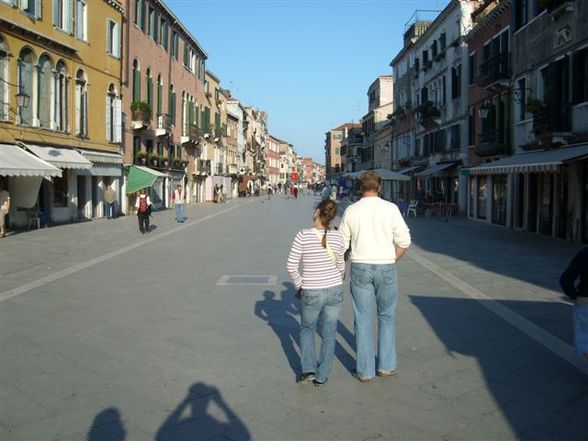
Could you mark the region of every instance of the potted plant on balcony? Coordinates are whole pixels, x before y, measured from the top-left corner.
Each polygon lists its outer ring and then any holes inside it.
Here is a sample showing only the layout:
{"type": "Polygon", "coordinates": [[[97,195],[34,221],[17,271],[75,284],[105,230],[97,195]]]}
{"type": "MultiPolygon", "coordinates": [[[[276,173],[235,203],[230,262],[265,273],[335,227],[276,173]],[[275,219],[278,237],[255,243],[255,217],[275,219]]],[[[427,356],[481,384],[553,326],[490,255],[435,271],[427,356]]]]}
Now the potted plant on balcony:
{"type": "Polygon", "coordinates": [[[131,103],[132,121],[141,121],[147,123],[151,121],[151,109],[149,105],[145,102],[141,101],[135,101],[131,103]]]}
{"type": "Polygon", "coordinates": [[[181,169],[182,167],[182,161],[179,159],[177,158],[173,160],[173,168],[176,169],[181,169]]]}
{"type": "Polygon", "coordinates": [[[137,154],[137,158],[138,162],[144,165],[146,163],[147,157],[147,153],[142,151],[141,151],[137,154]]]}
{"type": "Polygon", "coordinates": [[[151,162],[152,166],[158,166],[160,157],[159,156],[157,153],[151,153],[149,157],[149,158],[151,162]]]}
{"type": "Polygon", "coordinates": [[[166,168],[170,165],[169,164],[168,158],[164,157],[161,157],[161,162],[163,167],[166,168]]]}

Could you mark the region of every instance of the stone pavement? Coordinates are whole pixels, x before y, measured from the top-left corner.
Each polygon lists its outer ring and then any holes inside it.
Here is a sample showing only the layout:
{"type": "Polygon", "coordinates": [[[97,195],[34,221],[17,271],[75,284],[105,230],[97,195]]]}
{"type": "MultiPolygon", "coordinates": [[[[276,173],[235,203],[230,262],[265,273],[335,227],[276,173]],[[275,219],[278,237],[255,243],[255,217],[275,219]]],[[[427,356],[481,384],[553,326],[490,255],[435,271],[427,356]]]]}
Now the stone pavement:
{"type": "Polygon", "coordinates": [[[296,200],[256,198],[187,207],[187,222],[175,224],[172,211],[154,213],[153,231],[142,237],[135,217],[96,221],[14,234],[0,242],[0,440],[377,440],[588,440],[588,368],[571,354],[571,305],[558,293],[557,276],[580,246],[456,218],[444,222],[434,218],[408,219],[415,244],[399,265],[401,296],[397,313],[400,376],[361,385],[349,375],[354,366],[353,319],[348,294],[340,317],[336,358],[328,384],[320,388],[293,382],[298,368],[297,305],[284,267],[287,250],[296,231],[310,224],[314,198],[306,195],[296,200]]]}

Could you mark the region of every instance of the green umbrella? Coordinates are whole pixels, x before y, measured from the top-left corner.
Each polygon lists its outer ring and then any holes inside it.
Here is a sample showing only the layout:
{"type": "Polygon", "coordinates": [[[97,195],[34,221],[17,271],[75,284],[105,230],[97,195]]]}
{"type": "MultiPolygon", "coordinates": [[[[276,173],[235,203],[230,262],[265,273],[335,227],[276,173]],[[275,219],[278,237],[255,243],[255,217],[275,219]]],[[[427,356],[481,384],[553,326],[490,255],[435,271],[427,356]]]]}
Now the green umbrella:
{"type": "Polygon", "coordinates": [[[142,167],[131,165],[129,171],[128,176],[127,191],[126,189],[127,194],[133,193],[141,189],[146,188],[152,186],[156,179],[163,176],[162,174],[154,170],[150,172],[150,169],[146,167],[142,167]]]}

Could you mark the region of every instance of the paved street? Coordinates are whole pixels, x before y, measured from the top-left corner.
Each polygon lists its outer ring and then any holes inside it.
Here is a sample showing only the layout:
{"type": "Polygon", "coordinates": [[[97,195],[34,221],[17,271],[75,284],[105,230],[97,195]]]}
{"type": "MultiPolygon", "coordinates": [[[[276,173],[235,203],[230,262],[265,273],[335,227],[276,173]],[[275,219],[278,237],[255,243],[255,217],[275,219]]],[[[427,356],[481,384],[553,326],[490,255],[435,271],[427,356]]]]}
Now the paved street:
{"type": "Polygon", "coordinates": [[[401,296],[398,312],[399,377],[362,384],[353,379],[354,353],[353,322],[348,285],[338,328],[336,359],[328,383],[322,388],[294,383],[298,367],[298,318],[294,290],[285,271],[285,259],[295,231],[310,225],[314,196],[303,196],[296,200],[274,196],[270,202],[263,198],[241,199],[224,204],[201,204],[187,207],[185,224],[175,223],[172,210],[154,213],[151,233],[140,235],[135,216],[88,222],[14,234],[1,241],[1,317],[0,440],[76,440],[269,440],[588,440],[588,367],[572,353],[571,307],[558,290],[557,277],[580,246],[461,219],[410,218],[414,245],[399,265],[401,296]]]}

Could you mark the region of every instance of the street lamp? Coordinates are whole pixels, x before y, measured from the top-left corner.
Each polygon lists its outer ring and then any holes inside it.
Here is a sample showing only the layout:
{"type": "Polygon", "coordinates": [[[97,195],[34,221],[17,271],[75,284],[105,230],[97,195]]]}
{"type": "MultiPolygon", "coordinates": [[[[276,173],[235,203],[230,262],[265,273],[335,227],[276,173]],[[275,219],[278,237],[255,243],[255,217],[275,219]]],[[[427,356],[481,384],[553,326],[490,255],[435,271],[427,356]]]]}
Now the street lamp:
{"type": "Polygon", "coordinates": [[[481,119],[486,119],[488,115],[490,109],[490,105],[489,101],[485,101],[484,103],[478,110],[479,115],[481,119]]]}
{"type": "Polygon", "coordinates": [[[20,91],[14,96],[16,97],[17,105],[20,108],[27,108],[30,102],[30,96],[27,94],[21,91],[20,91]]]}

